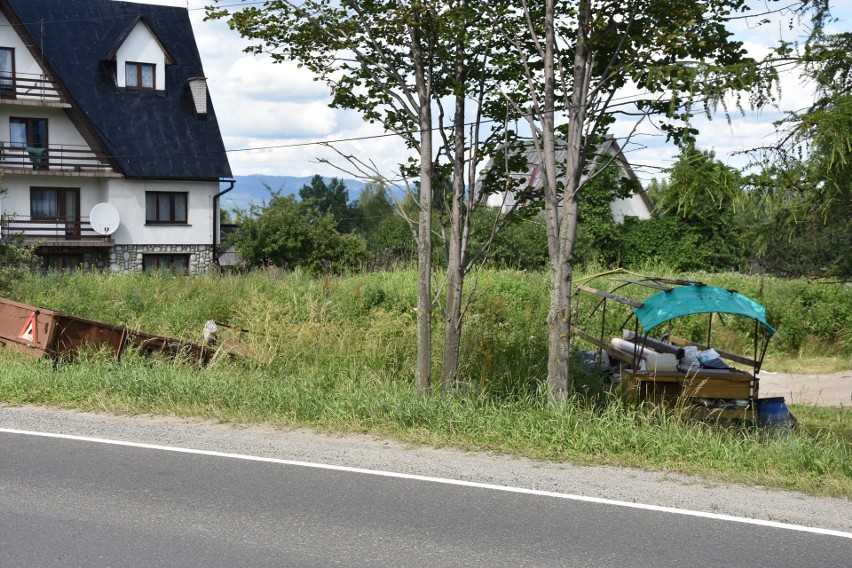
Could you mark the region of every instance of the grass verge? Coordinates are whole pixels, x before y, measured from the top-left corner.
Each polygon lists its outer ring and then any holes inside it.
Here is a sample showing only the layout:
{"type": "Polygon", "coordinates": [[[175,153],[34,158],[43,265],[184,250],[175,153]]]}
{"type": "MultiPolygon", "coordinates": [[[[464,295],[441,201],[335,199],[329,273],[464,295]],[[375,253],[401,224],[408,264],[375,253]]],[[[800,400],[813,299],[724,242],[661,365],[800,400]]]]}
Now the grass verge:
{"type": "MultiPolygon", "coordinates": [[[[416,277],[412,272],[381,273],[315,280],[301,273],[266,272],[242,276],[215,276],[187,279],[164,276],[90,274],[29,276],[14,282],[11,299],[151,332],[199,342],[203,323],[210,318],[250,331],[242,335],[253,351],[253,357],[237,360],[217,356],[205,370],[165,360],[127,356],[117,363],[105,354],[87,353],[72,363],[52,364],[0,349],[0,403],[37,404],[123,414],[145,413],[199,417],[240,424],[266,424],[284,428],[307,427],[323,431],[368,433],[409,442],[585,464],[604,464],[701,475],[711,479],[758,484],[822,495],[852,497],[852,449],[849,413],[793,408],[803,427],[789,436],[773,436],[757,431],[697,424],[663,411],[644,412],[613,399],[574,399],[559,407],[548,406],[540,389],[545,382],[547,355],[545,321],[548,287],[546,275],[515,272],[477,273],[477,298],[466,315],[460,376],[478,395],[450,398],[420,396],[414,389],[416,277]]],[[[852,368],[848,337],[851,298],[837,290],[767,280],[756,289],[775,305],[808,300],[809,311],[780,321],[778,333],[793,336],[810,325],[816,338],[784,343],[772,353],[773,370],[786,370],[782,363],[814,356],[833,358],[841,368],[852,368]],[[816,326],[828,313],[833,325],[816,326]]],[[[757,282],[718,282],[745,290],[757,282]]],[[[441,337],[435,332],[435,366],[439,363],[441,337]]],[[[435,313],[435,329],[440,330],[440,314],[435,313]]],[[[712,274],[700,278],[712,283],[712,274]]]]}
{"type": "Polygon", "coordinates": [[[852,361],[849,357],[831,356],[802,356],[791,354],[774,354],[766,357],[763,368],[768,371],[779,373],[798,374],[827,374],[836,373],[852,369],[852,361]]]}
{"type": "Polygon", "coordinates": [[[204,370],[177,363],[127,356],[119,362],[97,355],[55,367],[48,361],[30,359],[8,351],[0,351],[0,400],[10,404],[37,404],[121,414],[146,413],[206,418],[234,424],[264,424],[284,428],[306,427],[334,433],[367,433],[413,443],[501,453],[538,459],[600,465],[604,464],[699,475],[712,479],[796,490],[817,495],[852,497],[852,454],[849,441],[849,414],[795,409],[805,427],[787,436],[771,435],[758,431],[712,426],[682,420],[667,412],[642,410],[611,400],[596,404],[576,398],[557,408],[544,403],[545,396],[499,400],[485,396],[448,398],[420,396],[410,385],[388,374],[345,364],[332,368],[288,371],[280,365],[264,370],[229,361],[220,361],[204,370]]]}
{"type": "Polygon", "coordinates": [[[852,447],[852,407],[833,407],[829,408],[809,406],[791,405],[790,409],[796,418],[801,428],[813,436],[820,436],[828,433],[838,438],[848,446],[852,447]]]}

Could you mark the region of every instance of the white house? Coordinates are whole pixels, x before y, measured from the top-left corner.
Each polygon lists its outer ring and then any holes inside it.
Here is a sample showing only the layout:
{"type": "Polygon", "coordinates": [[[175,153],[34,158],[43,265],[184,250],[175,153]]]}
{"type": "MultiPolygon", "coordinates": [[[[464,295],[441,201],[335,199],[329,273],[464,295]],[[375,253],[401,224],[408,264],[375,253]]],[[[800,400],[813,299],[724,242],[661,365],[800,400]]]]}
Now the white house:
{"type": "MultiPolygon", "coordinates": [[[[641,187],[633,170],[615,139],[610,137],[596,148],[588,170],[592,172],[598,168],[613,165],[619,168],[621,175],[637,183],[637,187],[641,187]]],[[[636,217],[640,219],[648,219],[652,216],[653,205],[644,190],[640,190],[626,198],[616,198],[609,204],[615,223],[622,223],[625,217],[636,217]]],[[[525,154],[528,171],[510,173],[511,177],[520,181],[523,186],[538,190],[543,189],[544,175],[538,153],[530,144],[525,154]]],[[[493,194],[488,197],[488,204],[495,207],[502,207],[504,211],[510,211],[517,201],[512,191],[493,194]]],[[[557,167],[566,161],[566,148],[562,145],[557,147],[556,156],[557,167]]],[[[485,169],[493,167],[490,162],[485,169]]]]}
{"type": "Polygon", "coordinates": [[[220,183],[232,176],[216,116],[207,92],[203,69],[186,9],[106,0],[0,0],[0,185],[8,190],[0,202],[4,233],[23,233],[29,243],[39,243],[39,253],[52,268],[106,269],[115,272],[160,268],[190,274],[206,271],[215,260],[220,183]],[[118,228],[93,226],[89,214],[95,205],[109,203],[119,215],[118,228]]]}

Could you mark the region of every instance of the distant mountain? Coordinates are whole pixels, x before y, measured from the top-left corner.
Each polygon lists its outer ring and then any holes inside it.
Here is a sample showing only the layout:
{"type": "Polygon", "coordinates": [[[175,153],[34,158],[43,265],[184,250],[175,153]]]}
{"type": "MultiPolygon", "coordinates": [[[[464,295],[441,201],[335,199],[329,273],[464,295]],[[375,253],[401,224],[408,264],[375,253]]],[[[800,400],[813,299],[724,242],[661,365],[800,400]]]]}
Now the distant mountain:
{"type": "MultiPolygon", "coordinates": [[[[248,208],[252,203],[259,204],[270,199],[270,192],[267,186],[275,191],[280,190],[282,195],[298,195],[300,189],[305,185],[310,185],[313,176],[299,177],[252,174],[245,176],[235,176],[236,182],[233,190],[222,197],[222,208],[230,210],[237,208],[242,209],[248,208]]],[[[349,194],[350,202],[356,201],[366,184],[360,181],[349,179],[343,179],[349,194]]],[[[327,184],[331,181],[331,177],[322,177],[327,184]]]]}

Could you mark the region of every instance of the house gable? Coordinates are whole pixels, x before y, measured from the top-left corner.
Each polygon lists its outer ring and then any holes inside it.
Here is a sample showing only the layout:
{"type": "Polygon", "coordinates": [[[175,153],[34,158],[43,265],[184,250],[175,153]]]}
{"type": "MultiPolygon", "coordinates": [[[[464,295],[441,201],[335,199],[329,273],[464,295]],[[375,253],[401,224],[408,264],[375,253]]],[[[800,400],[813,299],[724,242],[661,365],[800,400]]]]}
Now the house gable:
{"type": "Polygon", "coordinates": [[[593,171],[600,166],[605,166],[611,163],[617,163],[620,173],[639,187],[639,191],[624,198],[616,198],[609,205],[615,224],[623,224],[625,217],[635,217],[639,219],[649,219],[653,214],[653,204],[641,185],[632,167],[625,157],[621,148],[614,138],[608,136],[604,143],[598,149],[594,160],[589,169],[593,171]]]}
{"type": "Polygon", "coordinates": [[[43,77],[45,72],[35,58],[29,51],[25,42],[16,32],[16,28],[6,15],[0,12],[0,47],[13,50],[14,52],[14,67],[10,70],[18,76],[29,77],[43,77]]]}
{"type": "MultiPolygon", "coordinates": [[[[80,130],[93,132],[120,172],[130,178],[155,179],[214,180],[231,175],[217,119],[208,95],[207,113],[201,116],[196,112],[190,89],[190,78],[205,76],[186,9],[107,0],[0,0],[0,7],[9,12],[13,24],[20,23],[22,37],[27,36],[28,42],[68,95],[72,108],[67,113],[80,130]],[[153,64],[156,76],[154,89],[127,88],[127,63],[153,64]],[[171,54],[179,54],[178,61],[171,54]]],[[[149,70],[139,66],[136,78],[146,82],[149,70]]]]}
{"type": "MultiPolygon", "coordinates": [[[[638,183],[636,175],[614,138],[608,137],[604,142],[594,149],[594,155],[588,166],[588,171],[594,171],[599,167],[614,165],[619,169],[620,175],[638,183]]],[[[652,217],[653,206],[644,189],[625,198],[616,198],[609,204],[614,221],[620,224],[629,216],[645,219],[652,217]]],[[[511,172],[509,176],[529,188],[539,191],[544,189],[544,172],[539,159],[539,154],[530,143],[524,153],[529,168],[528,172],[511,172]]],[[[504,191],[488,196],[487,204],[508,211],[517,206],[514,191],[504,191]]],[[[556,147],[556,164],[562,164],[566,162],[567,151],[563,142],[556,147]]],[[[486,171],[494,165],[489,161],[482,170],[486,171]]],[[[584,175],[580,182],[583,183],[588,176],[584,175]]],[[[480,191],[479,182],[475,191],[480,191]]]]}

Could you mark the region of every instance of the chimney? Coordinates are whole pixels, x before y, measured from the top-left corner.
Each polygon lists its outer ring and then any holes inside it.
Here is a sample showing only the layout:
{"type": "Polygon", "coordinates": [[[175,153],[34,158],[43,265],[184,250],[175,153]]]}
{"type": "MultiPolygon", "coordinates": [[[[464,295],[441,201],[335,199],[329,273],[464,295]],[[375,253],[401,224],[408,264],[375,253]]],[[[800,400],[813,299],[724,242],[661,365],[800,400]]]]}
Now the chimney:
{"type": "Polygon", "coordinates": [[[190,88],[197,115],[202,118],[206,117],[207,113],[207,79],[204,77],[193,77],[188,79],[190,88]]]}

